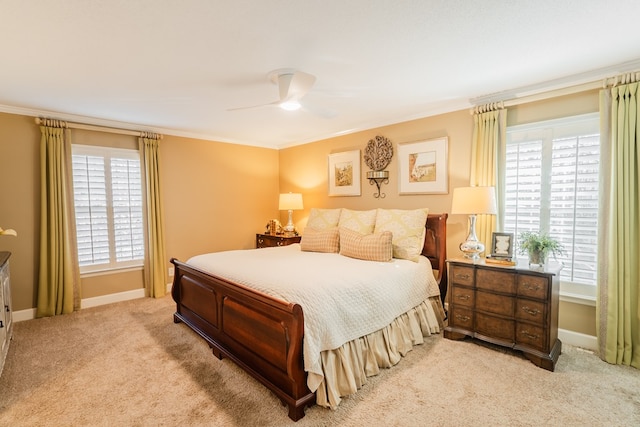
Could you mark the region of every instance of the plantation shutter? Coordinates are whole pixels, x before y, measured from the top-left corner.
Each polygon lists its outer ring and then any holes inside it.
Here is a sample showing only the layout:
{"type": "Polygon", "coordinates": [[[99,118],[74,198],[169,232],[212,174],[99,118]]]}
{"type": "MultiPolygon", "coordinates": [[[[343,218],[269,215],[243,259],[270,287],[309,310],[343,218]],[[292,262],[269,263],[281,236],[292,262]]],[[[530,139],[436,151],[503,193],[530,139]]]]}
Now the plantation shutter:
{"type": "Polygon", "coordinates": [[[598,198],[599,145],[599,124],[597,116],[571,118],[536,124],[513,127],[508,130],[506,162],[505,211],[504,232],[514,233],[515,238],[524,231],[537,231],[548,234],[562,243],[565,253],[557,259],[563,263],[560,279],[567,282],[595,285],[597,276],[598,198]]]}
{"type": "Polygon", "coordinates": [[[138,151],[99,147],[74,145],[72,159],[78,254],[79,264],[82,272],[92,271],[100,269],[141,265],[144,257],[141,169],[138,151]]]}

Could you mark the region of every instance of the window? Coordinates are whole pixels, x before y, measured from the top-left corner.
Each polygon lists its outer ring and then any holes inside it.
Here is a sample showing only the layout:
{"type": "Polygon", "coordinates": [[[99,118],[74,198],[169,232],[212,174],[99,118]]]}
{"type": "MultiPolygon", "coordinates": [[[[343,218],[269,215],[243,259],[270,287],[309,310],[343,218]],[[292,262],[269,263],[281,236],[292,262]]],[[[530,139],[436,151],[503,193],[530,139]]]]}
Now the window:
{"type": "Polygon", "coordinates": [[[560,240],[566,252],[557,258],[563,265],[560,277],[561,281],[582,287],[588,285],[594,289],[588,293],[594,295],[597,275],[599,158],[600,149],[599,118],[597,114],[581,116],[507,128],[505,214],[504,231],[512,233],[517,237],[522,231],[540,231],[560,240]]]}
{"type": "Polygon", "coordinates": [[[72,162],[78,257],[81,272],[84,273],[119,268],[141,266],[145,255],[144,240],[142,190],[140,157],[138,151],[94,146],[72,145],[72,162]]]}

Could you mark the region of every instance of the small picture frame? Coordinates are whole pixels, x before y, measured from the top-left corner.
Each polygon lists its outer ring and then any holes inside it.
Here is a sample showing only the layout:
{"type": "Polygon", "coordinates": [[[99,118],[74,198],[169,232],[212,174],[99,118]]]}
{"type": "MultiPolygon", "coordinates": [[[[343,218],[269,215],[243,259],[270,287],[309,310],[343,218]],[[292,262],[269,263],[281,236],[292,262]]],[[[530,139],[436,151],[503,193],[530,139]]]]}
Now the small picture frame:
{"type": "Polygon", "coordinates": [[[514,241],[514,237],[513,233],[492,232],[491,258],[505,258],[511,259],[513,256],[514,241]]]}
{"type": "Polygon", "coordinates": [[[360,150],[354,150],[352,151],[336,153],[328,155],[328,172],[329,196],[361,196],[360,150]]]}

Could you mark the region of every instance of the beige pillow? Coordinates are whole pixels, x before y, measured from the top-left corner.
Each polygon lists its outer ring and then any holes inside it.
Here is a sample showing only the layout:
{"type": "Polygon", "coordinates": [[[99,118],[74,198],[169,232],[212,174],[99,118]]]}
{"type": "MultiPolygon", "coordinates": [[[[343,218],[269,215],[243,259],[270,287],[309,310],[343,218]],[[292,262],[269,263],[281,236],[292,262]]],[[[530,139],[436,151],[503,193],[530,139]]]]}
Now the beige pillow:
{"type": "Polygon", "coordinates": [[[380,261],[387,262],[391,260],[393,252],[392,241],[392,233],[387,231],[380,233],[364,235],[350,229],[339,227],[340,239],[340,254],[348,257],[371,261],[380,261]]]}
{"type": "Polygon", "coordinates": [[[340,217],[338,225],[339,228],[347,228],[364,235],[371,234],[375,231],[374,230],[376,219],[376,209],[363,211],[344,209],[343,207],[340,217]]]}
{"type": "Polygon", "coordinates": [[[306,227],[304,231],[300,242],[302,251],[333,253],[337,253],[339,250],[339,233],[337,228],[322,230],[306,227]]]}
{"type": "Polygon", "coordinates": [[[385,231],[390,231],[393,235],[393,258],[413,260],[417,262],[422,251],[424,243],[426,221],[428,213],[428,209],[423,209],[408,210],[392,209],[378,209],[374,231],[376,234],[385,231]]]}
{"type": "Polygon", "coordinates": [[[323,230],[333,228],[337,228],[339,221],[342,209],[325,209],[311,208],[309,218],[306,226],[318,230],[323,230]]]}

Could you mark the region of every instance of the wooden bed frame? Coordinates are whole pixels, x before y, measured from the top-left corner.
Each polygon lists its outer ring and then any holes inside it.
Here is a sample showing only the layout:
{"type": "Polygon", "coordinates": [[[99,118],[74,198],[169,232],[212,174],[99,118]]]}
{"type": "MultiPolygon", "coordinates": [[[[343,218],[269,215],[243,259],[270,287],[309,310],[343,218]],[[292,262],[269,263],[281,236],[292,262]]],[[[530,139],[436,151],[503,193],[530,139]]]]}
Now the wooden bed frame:
{"type": "MultiPolygon", "coordinates": [[[[299,304],[287,303],[230,281],[204,272],[175,259],[170,259],[175,267],[172,296],[177,305],[174,322],[183,322],[208,342],[215,356],[219,358],[228,357],[272,391],[288,408],[288,416],[295,422],[304,416],[304,407],[315,404],[315,394],[308,389],[306,382],[307,376],[303,366],[302,342],[304,326],[303,311],[299,304]]],[[[443,303],[447,292],[446,245],[446,222],[448,214],[428,214],[423,254],[431,261],[438,282],[443,303]]]]}

